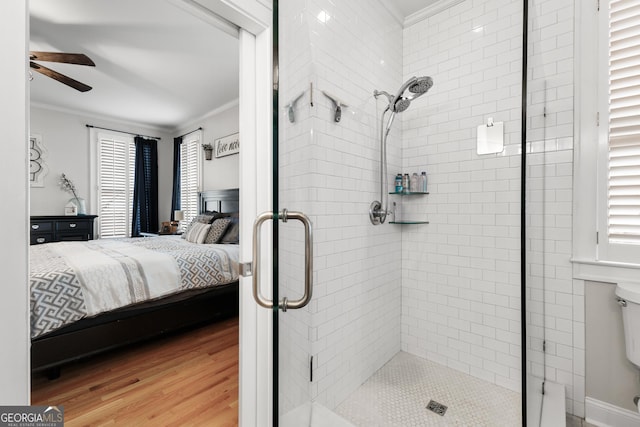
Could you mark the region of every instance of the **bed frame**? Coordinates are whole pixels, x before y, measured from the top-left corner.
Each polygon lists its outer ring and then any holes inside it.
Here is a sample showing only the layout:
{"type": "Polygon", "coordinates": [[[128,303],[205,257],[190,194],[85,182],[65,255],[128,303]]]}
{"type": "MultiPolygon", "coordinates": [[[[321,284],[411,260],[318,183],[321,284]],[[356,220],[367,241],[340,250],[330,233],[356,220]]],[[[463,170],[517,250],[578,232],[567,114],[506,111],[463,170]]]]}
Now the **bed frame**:
{"type": "MultiPolygon", "coordinates": [[[[120,347],[232,316],[238,314],[239,296],[238,281],[229,284],[209,289],[192,291],[131,307],[127,307],[82,320],[33,340],[31,344],[31,364],[33,372],[48,370],[47,375],[51,378],[59,377],[62,365],[120,347]]],[[[213,190],[200,193],[199,204],[199,211],[237,212],[239,205],[239,189],[229,190],[213,190]]]]}

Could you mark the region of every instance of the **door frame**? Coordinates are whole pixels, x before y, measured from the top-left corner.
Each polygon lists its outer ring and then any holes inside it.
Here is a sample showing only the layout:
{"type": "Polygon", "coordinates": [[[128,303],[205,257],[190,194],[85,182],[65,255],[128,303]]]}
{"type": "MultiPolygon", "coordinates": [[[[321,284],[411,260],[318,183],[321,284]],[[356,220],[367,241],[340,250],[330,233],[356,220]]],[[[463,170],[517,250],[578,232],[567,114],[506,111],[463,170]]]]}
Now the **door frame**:
{"type": "MultiPolygon", "coordinates": [[[[240,30],[240,126],[243,143],[240,153],[240,233],[240,263],[252,263],[252,246],[253,222],[260,212],[271,211],[273,181],[272,136],[272,104],[271,99],[272,69],[271,33],[270,26],[257,35],[244,29],[240,30]],[[244,134],[249,134],[250,142],[244,134]]],[[[240,427],[271,425],[272,413],[272,318],[270,310],[261,309],[253,299],[252,286],[252,277],[240,277],[240,370],[239,423],[240,427]]],[[[261,276],[264,288],[271,289],[272,275],[268,274],[270,263],[266,259],[261,276]]],[[[267,238],[265,247],[271,247],[271,241],[267,238]]]]}
{"type": "Polygon", "coordinates": [[[28,276],[29,240],[29,183],[28,179],[29,145],[29,98],[27,54],[29,37],[28,1],[0,3],[0,48],[4,55],[3,68],[3,77],[0,81],[0,92],[4,95],[0,105],[0,121],[3,131],[3,155],[0,161],[0,179],[7,184],[2,186],[2,197],[9,208],[4,211],[3,220],[12,226],[6,228],[3,238],[5,244],[0,247],[0,268],[3,273],[0,307],[2,318],[0,325],[0,342],[11,351],[0,352],[0,405],[27,405],[30,401],[30,337],[28,276]]]}
{"type": "MultiPolygon", "coordinates": [[[[170,0],[181,1],[197,13],[198,9],[202,11],[202,18],[209,20],[208,11],[240,27],[239,34],[239,126],[242,142],[242,148],[239,154],[240,222],[240,263],[252,263],[252,245],[253,223],[259,212],[270,211],[272,198],[272,76],[271,0],[170,0]]],[[[272,352],[272,324],[271,311],[259,308],[253,299],[252,286],[252,277],[239,277],[239,317],[240,321],[239,346],[239,427],[270,426],[272,417],[272,352]]],[[[271,289],[271,275],[267,273],[270,265],[268,261],[263,264],[265,270],[262,275],[264,288],[271,289]]],[[[271,241],[266,239],[269,246],[271,241]]]]}
{"type": "MultiPolygon", "coordinates": [[[[0,32],[7,37],[0,37],[0,45],[8,58],[4,72],[9,78],[0,81],[6,99],[0,106],[0,115],[3,119],[5,139],[4,152],[6,167],[0,168],[0,176],[7,182],[15,182],[16,177],[24,176],[23,185],[6,186],[5,199],[12,201],[12,208],[6,211],[4,220],[13,225],[5,233],[5,239],[12,245],[0,250],[0,264],[7,280],[3,285],[3,297],[0,302],[5,322],[0,322],[0,341],[14,343],[13,351],[0,357],[0,404],[30,404],[30,365],[28,269],[28,221],[29,211],[28,162],[29,111],[30,99],[28,84],[29,7],[27,2],[3,2],[0,6],[0,32]]],[[[240,250],[240,263],[252,262],[251,246],[252,224],[258,212],[270,210],[272,189],[271,106],[272,69],[271,52],[271,2],[267,0],[179,0],[195,9],[201,9],[204,16],[211,12],[239,26],[240,74],[239,121],[243,143],[240,153],[240,250]]],[[[241,277],[240,282],[240,358],[239,425],[243,427],[268,425],[271,415],[271,318],[269,310],[259,310],[252,297],[251,278],[241,277]]],[[[265,275],[265,288],[271,280],[269,275],[265,275]]]]}

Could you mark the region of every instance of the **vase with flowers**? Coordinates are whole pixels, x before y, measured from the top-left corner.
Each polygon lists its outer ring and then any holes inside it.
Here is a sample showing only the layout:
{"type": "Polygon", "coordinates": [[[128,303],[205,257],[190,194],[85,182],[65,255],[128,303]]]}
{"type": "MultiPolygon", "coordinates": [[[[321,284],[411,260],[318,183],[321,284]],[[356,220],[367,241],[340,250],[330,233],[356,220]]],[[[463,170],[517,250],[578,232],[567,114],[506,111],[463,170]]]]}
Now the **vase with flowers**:
{"type": "Polygon", "coordinates": [[[86,215],[86,204],[83,198],[78,197],[75,185],[63,172],[62,174],[59,183],[62,190],[71,193],[74,197],[68,201],[76,206],[78,216],[79,215],[86,215]]]}

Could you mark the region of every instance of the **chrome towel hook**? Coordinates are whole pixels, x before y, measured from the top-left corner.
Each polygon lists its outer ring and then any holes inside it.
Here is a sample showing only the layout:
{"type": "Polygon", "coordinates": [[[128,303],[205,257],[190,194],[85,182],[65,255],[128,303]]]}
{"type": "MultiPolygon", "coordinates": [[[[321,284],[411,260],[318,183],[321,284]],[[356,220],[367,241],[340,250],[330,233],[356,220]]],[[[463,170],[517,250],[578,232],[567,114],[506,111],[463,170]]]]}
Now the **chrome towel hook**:
{"type": "Polygon", "coordinates": [[[332,101],[334,112],[334,120],[335,122],[339,122],[341,121],[342,111],[343,108],[348,108],[348,105],[345,104],[335,96],[331,95],[324,91],[322,91],[323,94],[332,101]]]}

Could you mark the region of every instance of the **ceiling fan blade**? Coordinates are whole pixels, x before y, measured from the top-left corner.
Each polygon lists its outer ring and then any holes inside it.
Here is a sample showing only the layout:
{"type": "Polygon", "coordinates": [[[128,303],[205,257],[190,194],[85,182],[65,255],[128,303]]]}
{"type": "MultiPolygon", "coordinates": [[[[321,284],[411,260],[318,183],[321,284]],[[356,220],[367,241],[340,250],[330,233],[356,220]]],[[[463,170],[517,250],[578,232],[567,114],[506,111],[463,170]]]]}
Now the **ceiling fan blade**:
{"type": "Polygon", "coordinates": [[[30,60],[52,62],[66,63],[73,64],[91,66],[95,66],[95,63],[88,57],[84,54],[71,53],[57,52],[52,52],[30,51],[30,60]]]}
{"type": "Polygon", "coordinates": [[[30,67],[34,70],[44,75],[54,79],[81,92],[86,92],[93,88],[69,77],[36,63],[30,61],[30,67]]]}

